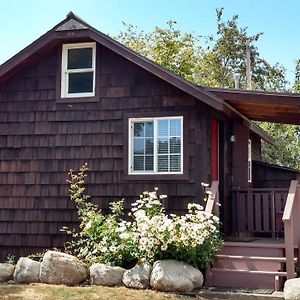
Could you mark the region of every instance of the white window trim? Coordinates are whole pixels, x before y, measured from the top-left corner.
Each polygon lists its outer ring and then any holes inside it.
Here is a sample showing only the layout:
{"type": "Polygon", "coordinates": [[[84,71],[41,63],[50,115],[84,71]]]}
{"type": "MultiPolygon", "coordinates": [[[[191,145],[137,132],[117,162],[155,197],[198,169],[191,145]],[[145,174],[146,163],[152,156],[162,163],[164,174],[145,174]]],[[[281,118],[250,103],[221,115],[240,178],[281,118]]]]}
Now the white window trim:
{"type": "Polygon", "coordinates": [[[95,42],[92,42],[88,43],[81,43],[63,44],[62,51],[61,77],[61,98],[66,98],[87,97],[91,97],[95,96],[95,91],[96,69],[96,44],[95,42]],[[67,68],[68,54],[68,50],[71,49],[80,49],[82,48],[92,48],[92,68],[76,69],[68,70],[67,68]],[[92,92],[80,93],[68,93],[69,85],[69,74],[72,73],[80,73],[82,72],[93,72],[93,90],[92,92]]]}
{"type": "Polygon", "coordinates": [[[247,167],[248,175],[248,183],[252,183],[252,143],[251,139],[248,139],[248,160],[247,164],[248,163],[247,167]]]}
{"type": "Polygon", "coordinates": [[[158,117],[136,118],[129,118],[128,123],[129,132],[128,137],[128,175],[164,175],[179,174],[183,174],[183,156],[184,152],[183,135],[183,116],[171,116],[167,117],[158,117]],[[157,121],[165,119],[169,120],[172,119],[181,119],[181,171],[177,172],[158,172],[157,170],[158,162],[157,164],[158,157],[157,148],[157,143],[158,139],[157,134],[157,121]],[[153,127],[154,133],[153,137],[154,147],[153,157],[154,165],[154,171],[133,171],[133,157],[134,156],[133,149],[133,132],[134,128],[133,127],[133,123],[140,122],[146,122],[148,121],[153,121],[153,127]]]}

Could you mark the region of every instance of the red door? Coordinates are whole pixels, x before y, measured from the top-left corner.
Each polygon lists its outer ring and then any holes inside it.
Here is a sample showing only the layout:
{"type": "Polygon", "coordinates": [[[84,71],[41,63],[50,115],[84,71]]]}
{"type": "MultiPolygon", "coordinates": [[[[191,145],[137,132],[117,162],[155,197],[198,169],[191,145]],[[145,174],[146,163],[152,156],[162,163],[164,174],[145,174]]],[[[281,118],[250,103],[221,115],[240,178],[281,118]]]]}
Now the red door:
{"type": "Polygon", "coordinates": [[[213,117],[212,122],[212,180],[219,180],[219,122],[215,119],[213,117]]]}

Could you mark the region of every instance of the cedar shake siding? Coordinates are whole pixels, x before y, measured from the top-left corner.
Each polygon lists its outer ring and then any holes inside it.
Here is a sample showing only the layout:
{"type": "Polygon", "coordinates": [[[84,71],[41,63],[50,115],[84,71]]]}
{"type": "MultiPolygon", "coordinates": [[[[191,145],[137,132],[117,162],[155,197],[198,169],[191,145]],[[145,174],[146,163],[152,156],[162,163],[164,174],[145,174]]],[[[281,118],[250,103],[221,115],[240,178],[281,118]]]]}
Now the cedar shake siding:
{"type": "MultiPolygon", "coordinates": [[[[144,190],[151,190],[157,185],[160,192],[168,195],[167,207],[169,212],[181,213],[189,202],[200,202],[202,198],[201,181],[209,182],[211,172],[210,143],[211,139],[210,124],[212,115],[217,112],[203,103],[101,45],[97,45],[96,96],[91,103],[88,98],[77,99],[62,103],[59,98],[60,93],[61,45],[49,50],[37,60],[18,72],[0,85],[0,259],[4,260],[8,253],[19,256],[40,251],[46,248],[62,247],[67,238],[65,234],[59,231],[62,226],[76,227],[78,222],[75,206],[68,198],[67,171],[71,168],[76,170],[87,161],[89,168],[87,190],[94,202],[106,212],[110,201],[126,198],[125,206],[128,211],[131,202],[144,190]],[[175,175],[127,176],[128,119],[132,117],[184,116],[184,175],[175,175]]],[[[229,161],[228,144],[223,158],[226,176],[231,173],[229,161]]],[[[223,115],[219,113],[216,117],[223,118],[222,135],[228,134],[228,127],[223,115]]],[[[222,184],[228,188],[230,182],[225,178],[222,184]]]]}

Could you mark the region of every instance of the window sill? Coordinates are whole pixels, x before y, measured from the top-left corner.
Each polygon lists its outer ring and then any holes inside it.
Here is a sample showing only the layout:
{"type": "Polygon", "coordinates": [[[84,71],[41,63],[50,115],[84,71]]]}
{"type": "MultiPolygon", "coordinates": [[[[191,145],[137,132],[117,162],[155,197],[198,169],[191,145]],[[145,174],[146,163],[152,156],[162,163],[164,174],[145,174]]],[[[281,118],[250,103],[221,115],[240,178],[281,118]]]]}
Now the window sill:
{"type": "Polygon", "coordinates": [[[187,174],[146,174],[148,175],[140,174],[127,174],[123,176],[123,180],[125,181],[129,181],[133,180],[138,181],[171,181],[178,180],[176,181],[185,180],[189,180],[189,175],[187,174]]]}
{"type": "Polygon", "coordinates": [[[95,96],[91,97],[76,97],[64,98],[60,98],[56,99],[56,103],[84,103],[95,102],[99,102],[99,98],[95,96]]]}

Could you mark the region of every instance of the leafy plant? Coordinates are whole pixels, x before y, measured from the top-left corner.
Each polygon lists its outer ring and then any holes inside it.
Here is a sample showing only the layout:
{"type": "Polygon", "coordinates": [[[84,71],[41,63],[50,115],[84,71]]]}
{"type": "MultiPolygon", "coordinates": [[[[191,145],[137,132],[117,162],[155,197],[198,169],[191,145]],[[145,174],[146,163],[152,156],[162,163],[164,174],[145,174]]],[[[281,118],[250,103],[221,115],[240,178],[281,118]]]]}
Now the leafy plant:
{"type": "Polygon", "coordinates": [[[167,196],[163,195],[158,195],[158,190],[156,187],[153,192],[144,192],[140,197],[133,205],[132,214],[136,226],[133,238],[137,238],[137,240],[142,257],[151,262],[160,259],[174,259],[183,261],[200,269],[205,269],[213,260],[216,252],[220,247],[222,243],[219,233],[219,218],[205,213],[200,205],[193,203],[188,204],[188,214],[181,216],[177,216],[173,214],[166,214],[161,202],[167,196]]]}
{"type": "Polygon", "coordinates": [[[88,263],[99,262],[125,267],[130,267],[135,264],[137,255],[137,248],[130,236],[129,231],[131,227],[131,223],[122,220],[124,200],[111,203],[110,206],[111,214],[104,216],[99,208],[90,202],[90,196],[86,194],[86,190],[84,185],[88,169],[87,164],[83,164],[77,174],[71,169],[68,174],[69,176],[68,182],[70,186],[70,199],[74,201],[77,207],[78,215],[80,222],[80,232],[64,227],[61,230],[66,232],[74,237],[72,241],[66,243],[66,250],[72,252],[88,263]]]}
{"type": "Polygon", "coordinates": [[[129,214],[132,218],[131,223],[122,219],[124,199],[110,204],[111,213],[105,216],[98,207],[92,204],[89,197],[85,192],[84,184],[88,168],[85,163],[80,169],[77,175],[72,169],[69,173],[70,197],[76,203],[80,222],[80,232],[65,228],[61,229],[73,236],[73,240],[66,245],[67,250],[72,252],[89,264],[98,262],[125,267],[132,267],[139,259],[145,259],[151,262],[160,259],[177,259],[188,263],[198,268],[203,269],[211,263],[216,252],[222,244],[219,233],[219,218],[206,214],[201,206],[193,203],[188,205],[188,212],[185,216],[167,215],[162,203],[167,196],[158,194],[158,188],[151,192],[146,191],[132,204],[132,208],[129,214]]]}
{"type": "Polygon", "coordinates": [[[5,263],[12,264],[14,265],[16,262],[16,257],[14,255],[10,254],[8,254],[6,258],[5,263]]]}

